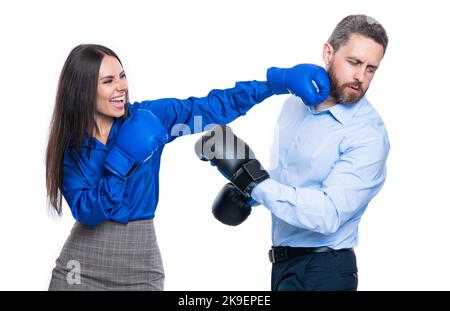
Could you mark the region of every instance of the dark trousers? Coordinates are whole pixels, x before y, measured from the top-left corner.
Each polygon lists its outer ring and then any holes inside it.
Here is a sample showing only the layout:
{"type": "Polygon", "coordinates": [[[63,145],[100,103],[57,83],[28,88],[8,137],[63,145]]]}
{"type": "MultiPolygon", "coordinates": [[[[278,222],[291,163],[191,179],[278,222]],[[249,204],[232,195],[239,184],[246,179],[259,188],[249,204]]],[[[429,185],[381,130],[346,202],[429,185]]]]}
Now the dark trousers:
{"type": "Polygon", "coordinates": [[[335,251],[319,253],[314,253],[293,257],[285,261],[273,264],[272,269],[272,278],[271,287],[272,291],[356,291],[358,283],[356,257],[353,250],[347,250],[345,251],[335,251]]]}

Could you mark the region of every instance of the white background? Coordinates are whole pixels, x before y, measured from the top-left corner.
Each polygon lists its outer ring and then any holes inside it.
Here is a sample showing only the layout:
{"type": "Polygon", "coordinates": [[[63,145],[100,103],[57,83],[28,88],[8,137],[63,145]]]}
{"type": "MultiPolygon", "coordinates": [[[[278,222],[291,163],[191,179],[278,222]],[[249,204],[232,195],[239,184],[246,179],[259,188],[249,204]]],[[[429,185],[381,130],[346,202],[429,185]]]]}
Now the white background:
{"type": "MultiPolygon", "coordinates": [[[[170,97],[205,96],[211,88],[231,88],[235,81],[264,80],[266,69],[271,66],[290,67],[298,63],[313,62],[322,65],[321,49],[336,24],[346,15],[360,13],[371,15],[383,24],[390,37],[388,50],[367,95],[386,123],[392,147],[388,161],[388,177],[384,188],[371,203],[360,224],[360,246],[356,249],[359,267],[359,290],[450,290],[449,203],[449,164],[450,102],[448,98],[449,49],[448,34],[450,26],[443,1],[244,1],[240,0],[216,1],[34,1],[3,2],[1,7],[0,84],[2,94],[0,128],[1,149],[0,174],[0,290],[46,290],[54,263],[74,222],[67,205],[61,218],[51,217],[46,210],[44,154],[59,73],[70,50],[79,43],[99,43],[112,48],[121,58],[128,77],[132,101],[170,97]]],[[[165,267],[167,290],[270,290],[270,267],[266,252],[271,244],[270,213],[263,207],[255,208],[250,218],[239,227],[226,227],[215,220],[210,211],[211,203],[226,180],[211,166],[197,159],[192,148],[198,135],[178,139],[167,146],[163,154],[160,179],[160,199],[155,220],[157,233],[165,267]]],[[[252,109],[246,116],[230,123],[235,132],[251,145],[259,159],[267,166],[274,125],[285,96],[274,96],[252,109]]]]}

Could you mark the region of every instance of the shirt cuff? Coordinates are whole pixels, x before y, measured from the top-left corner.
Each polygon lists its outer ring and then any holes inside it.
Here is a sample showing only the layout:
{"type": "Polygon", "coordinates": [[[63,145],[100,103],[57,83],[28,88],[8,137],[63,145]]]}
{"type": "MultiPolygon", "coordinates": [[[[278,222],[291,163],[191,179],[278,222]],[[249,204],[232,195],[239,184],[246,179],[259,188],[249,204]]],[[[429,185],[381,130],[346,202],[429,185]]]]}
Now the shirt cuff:
{"type": "Polygon", "coordinates": [[[259,203],[263,205],[265,204],[266,193],[272,192],[270,191],[275,188],[276,190],[276,185],[277,183],[273,180],[269,178],[260,183],[256,186],[253,189],[251,193],[251,197],[259,203]]]}

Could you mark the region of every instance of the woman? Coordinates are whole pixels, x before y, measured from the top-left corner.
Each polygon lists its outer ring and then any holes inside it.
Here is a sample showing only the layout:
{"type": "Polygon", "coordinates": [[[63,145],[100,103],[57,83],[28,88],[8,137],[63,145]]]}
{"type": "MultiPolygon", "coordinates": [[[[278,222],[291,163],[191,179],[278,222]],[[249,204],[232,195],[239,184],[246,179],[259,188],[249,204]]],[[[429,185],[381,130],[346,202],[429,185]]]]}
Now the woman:
{"type": "Polygon", "coordinates": [[[164,272],[153,225],[153,218],[158,199],[158,177],[161,154],[164,144],[176,138],[178,133],[170,135],[175,124],[185,124],[193,130],[194,116],[202,116],[204,124],[215,123],[227,123],[244,114],[255,104],[272,95],[266,83],[258,82],[237,83],[236,87],[228,90],[213,90],[207,97],[182,100],[165,99],[128,104],[128,86],[125,73],[117,55],[108,48],[98,45],[81,45],[74,48],[69,55],[61,72],[47,150],[46,165],[47,190],[50,204],[60,215],[62,211],[62,195],[68,203],[76,222],[53,269],[49,290],[163,290],[164,272]],[[108,165],[107,156],[111,162],[123,163],[117,156],[122,149],[126,154],[140,154],[134,150],[125,150],[146,141],[146,137],[135,139],[146,125],[149,129],[145,133],[153,138],[147,149],[154,149],[152,154],[145,154],[133,164],[127,172],[118,170],[108,165]],[[123,133],[121,126],[128,118],[134,123],[126,127],[127,132],[123,133]],[[137,113],[143,114],[142,109],[149,113],[145,116],[131,120],[137,113]],[[119,146],[117,139],[122,138],[119,146]]]}
{"type": "Polygon", "coordinates": [[[180,131],[194,133],[194,117],[202,116],[202,124],[225,124],[246,113],[251,107],[274,94],[287,93],[287,89],[280,88],[281,76],[271,84],[278,86],[272,90],[270,82],[238,82],[234,88],[223,90],[212,90],[206,97],[181,100],[170,98],[129,104],[127,79],[120,60],[113,51],[103,46],[90,44],[76,46],[70,53],[64,65],[60,76],[46,156],[46,183],[49,203],[59,215],[62,211],[62,196],[66,200],[76,221],[52,272],[49,290],[164,290],[164,270],[153,224],[153,219],[158,200],[159,187],[158,180],[161,154],[165,144],[175,139],[180,131]]]}

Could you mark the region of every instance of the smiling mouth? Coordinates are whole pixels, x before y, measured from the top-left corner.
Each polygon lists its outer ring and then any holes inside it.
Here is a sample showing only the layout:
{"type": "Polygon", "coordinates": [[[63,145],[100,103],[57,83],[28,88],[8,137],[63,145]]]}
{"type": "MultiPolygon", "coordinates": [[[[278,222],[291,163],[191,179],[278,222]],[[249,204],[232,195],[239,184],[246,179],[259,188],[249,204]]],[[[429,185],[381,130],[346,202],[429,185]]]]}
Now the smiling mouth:
{"type": "Polygon", "coordinates": [[[122,96],[113,97],[115,98],[110,99],[110,102],[114,104],[124,104],[125,102],[125,95],[120,95],[122,96]]]}

